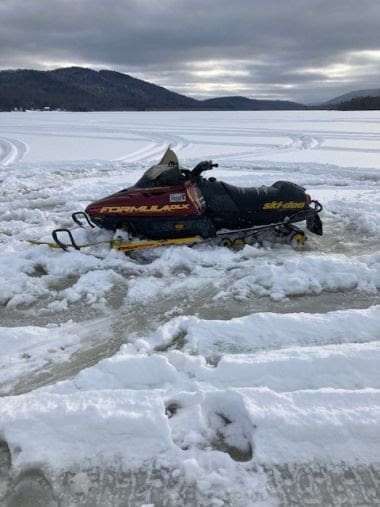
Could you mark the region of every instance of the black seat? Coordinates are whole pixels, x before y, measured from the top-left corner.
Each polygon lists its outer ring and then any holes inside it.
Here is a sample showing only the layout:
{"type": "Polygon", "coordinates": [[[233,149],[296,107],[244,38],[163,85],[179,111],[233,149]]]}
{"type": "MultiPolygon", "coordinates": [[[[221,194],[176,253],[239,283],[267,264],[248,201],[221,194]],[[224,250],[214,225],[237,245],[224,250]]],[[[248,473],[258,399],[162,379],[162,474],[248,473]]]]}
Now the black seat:
{"type": "Polygon", "coordinates": [[[270,186],[263,185],[259,187],[239,187],[222,182],[226,191],[242,213],[246,213],[260,211],[264,203],[274,201],[279,201],[283,200],[290,201],[304,201],[305,197],[305,191],[303,187],[290,182],[283,181],[279,181],[270,186]]]}
{"type": "Polygon", "coordinates": [[[261,200],[260,197],[260,192],[259,188],[253,187],[239,187],[222,182],[227,193],[236,205],[241,211],[253,211],[259,209],[261,200]]]}

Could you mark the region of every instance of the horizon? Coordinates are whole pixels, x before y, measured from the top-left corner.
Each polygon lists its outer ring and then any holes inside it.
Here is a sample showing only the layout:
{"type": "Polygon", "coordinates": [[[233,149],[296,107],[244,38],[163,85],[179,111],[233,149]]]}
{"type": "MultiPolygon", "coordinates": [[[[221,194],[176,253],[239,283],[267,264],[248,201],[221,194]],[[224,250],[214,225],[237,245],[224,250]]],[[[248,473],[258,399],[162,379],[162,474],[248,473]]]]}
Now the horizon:
{"type": "Polygon", "coordinates": [[[18,0],[4,0],[0,5],[0,61],[0,69],[30,68],[40,70],[77,66],[95,70],[112,69],[198,99],[236,95],[263,100],[289,100],[305,104],[319,103],[351,91],[379,87],[380,65],[380,45],[377,34],[380,5],[372,0],[363,0],[360,4],[353,0],[336,0],[333,5],[325,0],[290,0],[285,3],[274,0],[268,0],[264,8],[259,0],[238,0],[232,5],[226,0],[192,0],[191,5],[184,0],[110,0],[106,9],[100,0],[29,0],[27,4],[18,0]]]}

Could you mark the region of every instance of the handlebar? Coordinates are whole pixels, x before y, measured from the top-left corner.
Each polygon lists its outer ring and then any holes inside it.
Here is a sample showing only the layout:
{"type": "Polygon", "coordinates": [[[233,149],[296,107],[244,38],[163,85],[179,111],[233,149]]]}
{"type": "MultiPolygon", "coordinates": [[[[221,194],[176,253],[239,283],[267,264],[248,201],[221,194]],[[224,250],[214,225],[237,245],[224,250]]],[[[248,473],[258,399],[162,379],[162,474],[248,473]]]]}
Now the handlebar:
{"type": "Polygon", "coordinates": [[[191,176],[194,178],[199,176],[202,172],[210,170],[215,167],[219,167],[217,163],[213,163],[210,159],[210,161],[203,161],[199,163],[195,167],[191,172],[191,176]]]}

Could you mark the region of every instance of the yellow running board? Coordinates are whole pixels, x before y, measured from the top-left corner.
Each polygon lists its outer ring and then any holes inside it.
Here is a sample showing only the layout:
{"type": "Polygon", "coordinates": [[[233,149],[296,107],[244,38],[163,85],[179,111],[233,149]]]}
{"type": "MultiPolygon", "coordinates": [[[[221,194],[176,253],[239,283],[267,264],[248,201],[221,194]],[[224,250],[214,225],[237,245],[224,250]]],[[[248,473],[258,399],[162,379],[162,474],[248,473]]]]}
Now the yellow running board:
{"type": "Polygon", "coordinates": [[[190,245],[198,243],[202,241],[202,237],[198,236],[193,237],[179,238],[172,239],[158,240],[144,240],[140,241],[126,242],[122,240],[111,240],[111,247],[119,251],[127,252],[137,250],[147,249],[160,247],[164,246],[181,245],[190,245]]]}
{"type": "Polygon", "coordinates": [[[30,244],[38,246],[43,245],[49,246],[49,248],[60,249],[62,249],[59,245],[53,242],[48,242],[33,240],[25,240],[30,244]]]}
{"type": "MultiPolygon", "coordinates": [[[[191,245],[202,242],[204,240],[199,236],[192,236],[194,237],[177,238],[161,240],[126,241],[121,239],[117,239],[84,244],[78,245],[79,249],[95,246],[103,244],[108,244],[113,249],[124,252],[136,251],[139,250],[156,248],[165,246],[182,245],[191,245]]],[[[29,244],[40,245],[48,245],[50,248],[59,249],[63,248],[54,242],[45,242],[32,240],[28,240],[29,244]]],[[[66,244],[68,249],[74,245],[66,244]]]]}

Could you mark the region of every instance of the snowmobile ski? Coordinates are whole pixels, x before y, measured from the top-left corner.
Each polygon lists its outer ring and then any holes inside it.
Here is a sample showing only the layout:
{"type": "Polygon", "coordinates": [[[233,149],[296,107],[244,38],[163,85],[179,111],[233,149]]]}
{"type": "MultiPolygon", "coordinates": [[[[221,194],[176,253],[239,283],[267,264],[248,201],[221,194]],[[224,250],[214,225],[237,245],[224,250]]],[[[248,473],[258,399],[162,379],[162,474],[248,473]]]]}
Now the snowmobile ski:
{"type": "Polygon", "coordinates": [[[104,245],[108,245],[112,249],[128,253],[129,252],[138,251],[169,246],[192,246],[198,244],[208,244],[216,246],[221,246],[238,249],[248,244],[259,242],[264,242],[266,237],[262,234],[271,231],[276,227],[275,234],[280,238],[287,238],[286,243],[291,243],[299,246],[304,244],[306,238],[304,233],[301,229],[283,223],[283,227],[280,234],[279,225],[271,226],[219,233],[214,237],[205,239],[200,236],[167,239],[161,240],[146,240],[126,241],[121,238],[81,244],[77,244],[70,229],[55,229],[52,234],[54,241],[52,242],[29,240],[29,243],[36,245],[46,245],[52,248],[59,248],[65,251],[76,250],[104,245]],[[64,241],[62,236],[67,235],[68,240],[64,241]]]}

